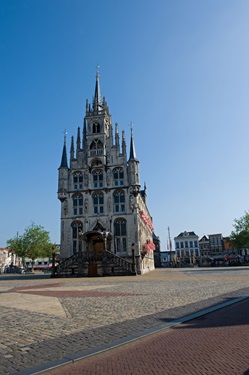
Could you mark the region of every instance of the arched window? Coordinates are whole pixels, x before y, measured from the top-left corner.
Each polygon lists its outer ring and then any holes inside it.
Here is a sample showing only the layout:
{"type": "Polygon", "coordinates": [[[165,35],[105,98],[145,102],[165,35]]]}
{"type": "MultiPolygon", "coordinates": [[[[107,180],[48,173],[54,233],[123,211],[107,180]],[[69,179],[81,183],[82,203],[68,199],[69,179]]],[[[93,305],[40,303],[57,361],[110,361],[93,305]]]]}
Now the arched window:
{"type": "Polygon", "coordinates": [[[104,197],[103,193],[99,192],[93,194],[93,210],[94,214],[103,214],[104,210],[104,197]]]}
{"type": "Polygon", "coordinates": [[[82,194],[74,194],[72,198],[73,200],[73,215],[77,216],[78,215],[82,215],[83,213],[83,198],[82,194]]]}
{"type": "Polygon", "coordinates": [[[95,169],[97,170],[94,170],[92,174],[93,176],[93,188],[102,188],[103,186],[103,171],[99,169],[95,169]]]}
{"type": "Polygon", "coordinates": [[[100,133],[100,124],[98,123],[94,123],[93,126],[93,133],[100,133]]]}
{"type": "Polygon", "coordinates": [[[119,218],[115,220],[114,225],[114,235],[115,243],[114,245],[115,253],[120,253],[127,252],[127,248],[126,227],[126,220],[122,218],[119,218]]]}
{"type": "Polygon", "coordinates": [[[103,145],[101,141],[99,140],[93,140],[90,146],[90,155],[93,156],[98,155],[102,155],[103,153],[103,145]]]}
{"type": "Polygon", "coordinates": [[[124,191],[115,191],[114,194],[114,212],[117,213],[121,212],[125,212],[125,195],[124,191]]]}
{"type": "Polygon", "coordinates": [[[123,186],[124,184],[124,173],[122,168],[115,168],[113,171],[113,176],[114,186],[123,186]]]}
{"type": "Polygon", "coordinates": [[[83,188],[83,176],[82,172],[77,172],[73,173],[73,189],[76,190],[82,190],[83,188]]]}
{"type": "Polygon", "coordinates": [[[77,252],[82,250],[82,238],[80,237],[80,233],[83,233],[83,225],[81,221],[73,221],[71,225],[72,229],[72,233],[73,249],[73,254],[76,254],[77,252]]]}

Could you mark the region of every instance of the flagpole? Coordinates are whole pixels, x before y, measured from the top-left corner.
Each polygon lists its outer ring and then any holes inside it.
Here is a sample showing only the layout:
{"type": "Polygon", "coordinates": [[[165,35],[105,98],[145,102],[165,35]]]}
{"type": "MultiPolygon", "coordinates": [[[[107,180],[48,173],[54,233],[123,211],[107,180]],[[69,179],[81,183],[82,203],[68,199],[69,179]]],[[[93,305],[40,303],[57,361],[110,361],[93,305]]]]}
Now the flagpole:
{"type": "Polygon", "coordinates": [[[172,262],[172,245],[170,235],[170,228],[168,225],[168,234],[169,242],[170,256],[170,262],[172,262]]]}

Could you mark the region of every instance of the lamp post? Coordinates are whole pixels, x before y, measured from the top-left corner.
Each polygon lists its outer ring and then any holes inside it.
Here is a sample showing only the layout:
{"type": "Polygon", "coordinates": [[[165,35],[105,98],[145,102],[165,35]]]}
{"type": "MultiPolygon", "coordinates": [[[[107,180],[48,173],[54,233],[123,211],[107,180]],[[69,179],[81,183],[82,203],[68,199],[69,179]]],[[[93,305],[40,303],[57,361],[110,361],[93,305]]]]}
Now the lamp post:
{"type": "Polygon", "coordinates": [[[51,277],[55,277],[55,261],[56,249],[54,245],[52,247],[52,273],[51,277]]]}
{"type": "Polygon", "coordinates": [[[131,246],[132,258],[132,262],[134,267],[134,271],[136,272],[136,268],[135,255],[135,245],[133,242],[131,246]]]}
{"type": "Polygon", "coordinates": [[[79,228],[78,235],[78,242],[79,240],[78,249],[79,249],[78,254],[76,252],[76,257],[78,265],[78,273],[81,277],[82,276],[84,272],[83,268],[83,238],[84,234],[81,229],[82,228],[79,228]]]}
{"type": "Polygon", "coordinates": [[[168,235],[169,243],[170,257],[170,265],[172,265],[172,245],[170,235],[170,227],[168,226],[167,230],[168,228],[168,235]]]}
{"type": "Polygon", "coordinates": [[[80,228],[78,233],[79,245],[79,252],[82,252],[82,247],[83,237],[83,233],[81,229],[80,228]]]}

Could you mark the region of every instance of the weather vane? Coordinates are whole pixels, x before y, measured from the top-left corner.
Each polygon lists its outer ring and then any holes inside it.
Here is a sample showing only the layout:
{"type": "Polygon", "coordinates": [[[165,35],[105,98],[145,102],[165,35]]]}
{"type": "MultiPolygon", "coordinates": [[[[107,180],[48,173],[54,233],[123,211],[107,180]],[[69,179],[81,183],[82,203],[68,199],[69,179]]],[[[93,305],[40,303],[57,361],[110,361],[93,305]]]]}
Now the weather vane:
{"type": "Polygon", "coordinates": [[[65,128],[64,133],[64,141],[66,144],[66,137],[68,133],[65,128]]]}
{"type": "Polygon", "coordinates": [[[133,135],[133,129],[134,125],[131,120],[129,127],[130,125],[131,135],[133,135]]]}
{"type": "Polygon", "coordinates": [[[99,76],[99,72],[100,66],[98,64],[96,67],[96,76],[98,77],[99,76]]]}

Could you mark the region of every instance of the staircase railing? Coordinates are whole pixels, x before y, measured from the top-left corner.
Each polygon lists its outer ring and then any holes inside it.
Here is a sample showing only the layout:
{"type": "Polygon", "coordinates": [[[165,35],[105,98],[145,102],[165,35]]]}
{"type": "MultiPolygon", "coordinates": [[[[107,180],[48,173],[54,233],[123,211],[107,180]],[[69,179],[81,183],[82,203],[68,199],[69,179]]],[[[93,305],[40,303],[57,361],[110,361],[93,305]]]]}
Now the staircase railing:
{"type": "Polygon", "coordinates": [[[98,262],[96,261],[101,261],[105,264],[112,262],[118,266],[123,268],[128,271],[132,273],[136,273],[135,264],[117,255],[106,249],[105,251],[85,252],[80,251],[73,255],[68,258],[64,259],[58,264],[57,269],[57,275],[64,271],[68,270],[69,267],[83,265],[84,262],[93,263],[98,262]]]}
{"type": "Polygon", "coordinates": [[[135,273],[135,265],[129,261],[115,254],[108,250],[105,250],[107,259],[112,261],[119,266],[120,266],[130,272],[135,273]]]}

